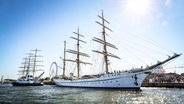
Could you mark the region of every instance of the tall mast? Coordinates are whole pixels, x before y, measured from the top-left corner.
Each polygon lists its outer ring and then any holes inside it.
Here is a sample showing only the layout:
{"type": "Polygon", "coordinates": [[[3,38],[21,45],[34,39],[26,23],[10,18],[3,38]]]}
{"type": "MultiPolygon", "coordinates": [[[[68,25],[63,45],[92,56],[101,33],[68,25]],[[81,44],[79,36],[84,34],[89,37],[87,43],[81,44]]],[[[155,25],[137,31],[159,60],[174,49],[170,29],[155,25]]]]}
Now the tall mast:
{"type": "Polygon", "coordinates": [[[113,54],[108,52],[107,50],[107,46],[115,49],[118,49],[116,46],[106,41],[106,36],[107,34],[105,30],[107,29],[108,30],[112,32],[112,30],[106,26],[105,27],[105,23],[111,24],[104,18],[103,12],[102,10],[102,15],[100,16],[98,15],[99,18],[102,19],[102,23],[101,23],[97,21],[95,22],[98,24],[101,26],[102,26],[102,33],[103,39],[100,39],[95,37],[94,36],[93,41],[95,41],[103,45],[103,52],[97,51],[98,50],[94,50],[92,51],[98,53],[103,54],[105,63],[105,71],[108,75],[109,71],[108,64],[109,66],[108,61],[108,57],[112,57],[120,59],[118,56],[114,55],[113,54]]]}
{"type": "Polygon", "coordinates": [[[80,61],[79,50],[79,34],[80,36],[79,32],[79,28],[78,26],[77,36],[78,40],[77,41],[77,67],[78,75],[77,76],[79,77],[80,66],[79,59],[80,61]]]}
{"type": "Polygon", "coordinates": [[[28,59],[28,64],[26,72],[26,76],[29,75],[30,67],[31,58],[30,57],[31,57],[31,53],[28,54],[30,54],[29,58],[28,59]]]}
{"type": "Polygon", "coordinates": [[[65,75],[65,68],[66,62],[65,64],[66,56],[66,41],[64,41],[64,53],[63,66],[63,78],[65,75]]]}
{"type": "Polygon", "coordinates": [[[79,26],[77,32],[72,32],[78,36],[76,37],[71,37],[72,39],[77,40],[77,50],[76,51],[74,50],[68,49],[66,52],[70,53],[75,54],[77,55],[77,59],[75,60],[71,60],[67,59],[64,61],[76,62],[77,64],[77,76],[79,79],[80,75],[80,66],[81,62],[83,64],[92,64],[90,63],[81,61],[80,58],[80,56],[89,57],[89,55],[85,53],[81,52],[80,53],[80,49],[79,45],[80,47],[80,42],[87,43],[79,38],[81,37],[85,37],[79,33],[79,26]]]}
{"type": "Polygon", "coordinates": [[[35,49],[35,54],[34,58],[34,62],[33,66],[34,64],[33,69],[33,76],[34,78],[35,71],[36,61],[37,55],[37,51],[39,50],[35,49]]]}
{"type": "Polygon", "coordinates": [[[41,50],[35,49],[36,50],[31,50],[31,51],[35,51],[35,53],[33,54],[30,52],[31,53],[26,53],[28,56],[22,59],[25,61],[22,63],[24,65],[18,68],[23,68],[23,70],[20,70],[17,72],[22,73],[18,75],[25,75],[26,76],[30,74],[31,71],[32,73],[34,78],[35,74],[35,72],[38,71],[44,71],[41,69],[37,69],[38,67],[36,66],[40,66],[40,67],[44,65],[39,65],[35,63],[39,62],[43,62],[44,61],[39,61],[38,62],[37,57],[41,57],[43,56],[39,56],[37,55],[38,51],[42,51],[41,50]]]}
{"type": "MultiPolygon", "coordinates": [[[[35,76],[36,66],[38,66],[38,65],[36,65],[36,62],[42,62],[42,61],[37,61],[37,57],[42,57],[42,56],[39,56],[37,54],[37,52],[42,50],[38,50],[39,49],[31,50],[32,51],[36,52],[34,53],[34,56],[31,56],[34,57],[34,61],[33,61],[33,78],[35,76]]],[[[40,66],[40,65],[39,66],[40,66]]]]}
{"type": "Polygon", "coordinates": [[[104,57],[106,69],[106,73],[109,73],[108,66],[108,59],[107,55],[105,55],[106,54],[107,54],[106,41],[105,27],[105,23],[103,14],[103,10],[102,12],[102,19],[103,31],[102,30],[103,39],[105,43],[104,42],[104,57]]]}

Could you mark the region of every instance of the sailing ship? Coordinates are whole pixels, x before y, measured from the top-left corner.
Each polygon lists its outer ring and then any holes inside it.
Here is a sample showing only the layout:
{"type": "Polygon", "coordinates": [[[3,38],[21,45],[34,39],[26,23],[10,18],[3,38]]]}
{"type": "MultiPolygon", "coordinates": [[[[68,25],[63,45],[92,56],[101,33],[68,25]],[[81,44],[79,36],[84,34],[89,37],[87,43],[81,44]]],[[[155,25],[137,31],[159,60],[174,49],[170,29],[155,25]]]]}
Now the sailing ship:
{"type": "Polygon", "coordinates": [[[107,47],[110,48],[118,49],[116,46],[106,41],[106,30],[113,31],[104,24],[106,23],[110,24],[109,23],[104,17],[103,12],[103,10],[101,16],[99,14],[98,17],[103,21],[101,22],[96,21],[96,23],[102,26],[102,39],[94,37],[92,40],[99,43],[103,45],[103,51],[93,50],[95,53],[103,55],[105,63],[105,72],[101,74],[95,75],[85,75],[81,77],[80,76],[80,64],[89,64],[91,63],[81,61],[80,56],[90,57],[89,56],[89,55],[80,51],[79,43],[80,45],[81,41],[83,43],[87,43],[79,38],[84,37],[84,36],[79,33],[79,28],[78,31],[73,33],[77,35],[77,37],[71,37],[72,39],[77,40],[77,50],[72,50],[70,49],[66,50],[66,41],[64,45],[64,50],[63,69],[63,75],[54,77],[53,80],[54,81],[56,85],[64,87],[74,87],[93,88],[101,88],[120,89],[140,89],[142,83],[145,78],[157,68],[170,61],[180,56],[182,54],[176,54],[175,52],[173,56],[170,56],[166,59],[162,61],[158,61],[157,63],[150,66],[145,67],[137,68],[127,71],[122,71],[110,72],[109,69],[109,63],[110,65],[109,61],[108,63],[109,57],[120,59],[119,57],[109,52],[108,53],[107,47]],[[66,77],[65,72],[65,62],[75,62],[77,65],[77,77],[74,77],[73,73],[70,74],[70,77],[66,77]],[[77,54],[77,59],[75,60],[65,59],[66,52],[67,53],[77,54]]]}
{"type": "Polygon", "coordinates": [[[4,75],[2,75],[1,79],[1,83],[4,83],[4,78],[3,80],[4,75]]]}
{"type": "Polygon", "coordinates": [[[6,87],[11,86],[13,85],[9,82],[4,80],[4,75],[2,75],[0,83],[0,87],[6,87]]]}
{"type": "Polygon", "coordinates": [[[34,52],[34,54],[33,54],[30,52],[28,57],[24,58],[23,67],[19,67],[22,68],[23,68],[23,70],[19,70],[19,72],[21,76],[18,80],[12,83],[14,87],[15,86],[42,86],[43,84],[43,83],[39,81],[39,80],[44,73],[42,69],[39,69],[37,68],[44,65],[40,65],[36,64],[39,62],[43,62],[36,59],[39,57],[43,57],[39,55],[37,55],[38,50],[39,51],[42,51],[37,49],[36,49],[34,50],[30,50],[34,52]],[[35,75],[37,71],[42,71],[42,72],[38,77],[34,77],[37,75],[35,75]],[[32,71],[32,75],[31,73],[32,71]]]}

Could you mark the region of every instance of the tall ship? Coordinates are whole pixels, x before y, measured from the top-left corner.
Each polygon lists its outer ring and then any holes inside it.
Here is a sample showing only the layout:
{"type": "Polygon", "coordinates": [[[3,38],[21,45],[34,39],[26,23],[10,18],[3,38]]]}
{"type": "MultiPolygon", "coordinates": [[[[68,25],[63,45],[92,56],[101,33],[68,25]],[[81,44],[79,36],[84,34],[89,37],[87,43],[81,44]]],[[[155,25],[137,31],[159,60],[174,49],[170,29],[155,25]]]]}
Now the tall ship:
{"type": "MultiPolygon", "coordinates": [[[[113,31],[105,25],[105,23],[109,24],[109,23],[104,17],[103,12],[102,10],[102,14],[97,16],[103,21],[101,22],[96,21],[96,23],[102,27],[102,38],[98,38],[94,37],[92,40],[102,45],[103,47],[103,51],[93,50],[92,51],[103,56],[105,70],[103,73],[99,74],[92,74],[80,76],[81,66],[79,65],[84,64],[90,64],[92,63],[81,61],[81,56],[87,57],[91,57],[89,55],[80,51],[80,47],[79,44],[82,43],[87,43],[80,38],[85,37],[79,33],[79,27],[77,32],[73,33],[78,36],[74,37],[70,37],[73,39],[77,41],[77,45],[76,50],[68,49],[66,51],[66,41],[64,44],[64,50],[63,69],[63,73],[64,74],[55,76],[53,79],[56,85],[63,87],[70,87],[89,88],[100,88],[119,89],[140,89],[142,84],[143,80],[156,69],[161,66],[174,59],[180,56],[182,54],[178,54],[174,53],[174,55],[170,56],[166,59],[162,61],[158,61],[158,62],[149,66],[137,68],[131,69],[133,70],[123,71],[109,71],[109,64],[110,66],[109,60],[110,56],[112,58],[120,59],[119,57],[109,52],[107,49],[111,48],[115,49],[119,49],[117,47],[109,42],[107,42],[107,35],[106,31],[113,31]],[[76,63],[77,72],[77,76],[74,76],[72,72],[68,78],[65,74],[65,71],[69,71],[71,69],[66,69],[65,64],[66,66],[66,62],[72,62],[76,63]],[[66,59],[66,53],[74,54],[76,55],[76,59],[72,60],[73,59],[66,59]]],[[[94,69],[97,70],[103,70],[101,69],[94,69]]]]}
{"type": "Polygon", "coordinates": [[[31,52],[26,54],[29,54],[27,55],[29,56],[24,58],[23,66],[19,67],[24,69],[22,70],[17,71],[21,74],[17,74],[21,77],[19,78],[17,78],[19,79],[11,84],[14,86],[42,86],[43,84],[43,83],[39,81],[39,80],[44,73],[45,72],[41,69],[38,69],[44,65],[37,64],[40,62],[44,62],[37,59],[40,57],[43,57],[40,55],[38,55],[38,52],[42,50],[34,49],[36,50],[31,50],[31,52]],[[39,71],[43,72],[38,76],[36,76],[36,72],[38,72],[39,71]]]}

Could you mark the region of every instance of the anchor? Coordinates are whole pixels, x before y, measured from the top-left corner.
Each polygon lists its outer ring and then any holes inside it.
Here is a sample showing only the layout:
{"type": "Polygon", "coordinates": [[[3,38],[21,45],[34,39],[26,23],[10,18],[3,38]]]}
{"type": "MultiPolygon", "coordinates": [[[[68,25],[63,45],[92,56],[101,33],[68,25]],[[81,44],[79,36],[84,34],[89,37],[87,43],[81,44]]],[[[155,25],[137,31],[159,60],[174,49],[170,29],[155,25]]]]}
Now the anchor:
{"type": "Polygon", "coordinates": [[[137,80],[137,75],[135,73],[134,79],[135,77],[135,82],[133,83],[137,86],[138,85],[137,80]]]}

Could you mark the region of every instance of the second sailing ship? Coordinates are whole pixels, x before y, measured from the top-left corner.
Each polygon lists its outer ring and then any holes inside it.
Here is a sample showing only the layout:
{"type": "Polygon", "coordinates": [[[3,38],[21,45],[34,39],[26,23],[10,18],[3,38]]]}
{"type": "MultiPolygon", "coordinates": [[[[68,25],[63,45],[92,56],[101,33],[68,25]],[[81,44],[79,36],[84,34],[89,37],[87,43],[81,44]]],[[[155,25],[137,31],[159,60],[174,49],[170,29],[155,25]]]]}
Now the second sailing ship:
{"type": "Polygon", "coordinates": [[[42,51],[37,49],[36,49],[34,50],[30,50],[34,52],[34,54],[30,53],[29,52],[29,56],[24,59],[25,60],[23,64],[25,66],[19,68],[23,68],[23,70],[19,70],[21,77],[16,81],[12,83],[14,87],[15,86],[42,86],[43,84],[43,83],[39,81],[40,77],[44,74],[43,70],[37,68],[40,66],[43,66],[36,63],[41,62],[43,62],[36,59],[39,57],[43,57],[39,55],[37,55],[38,50],[39,51],[42,51]],[[37,71],[42,71],[42,73],[37,77],[35,76],[37,75],[35,75],[37,71]]]}

